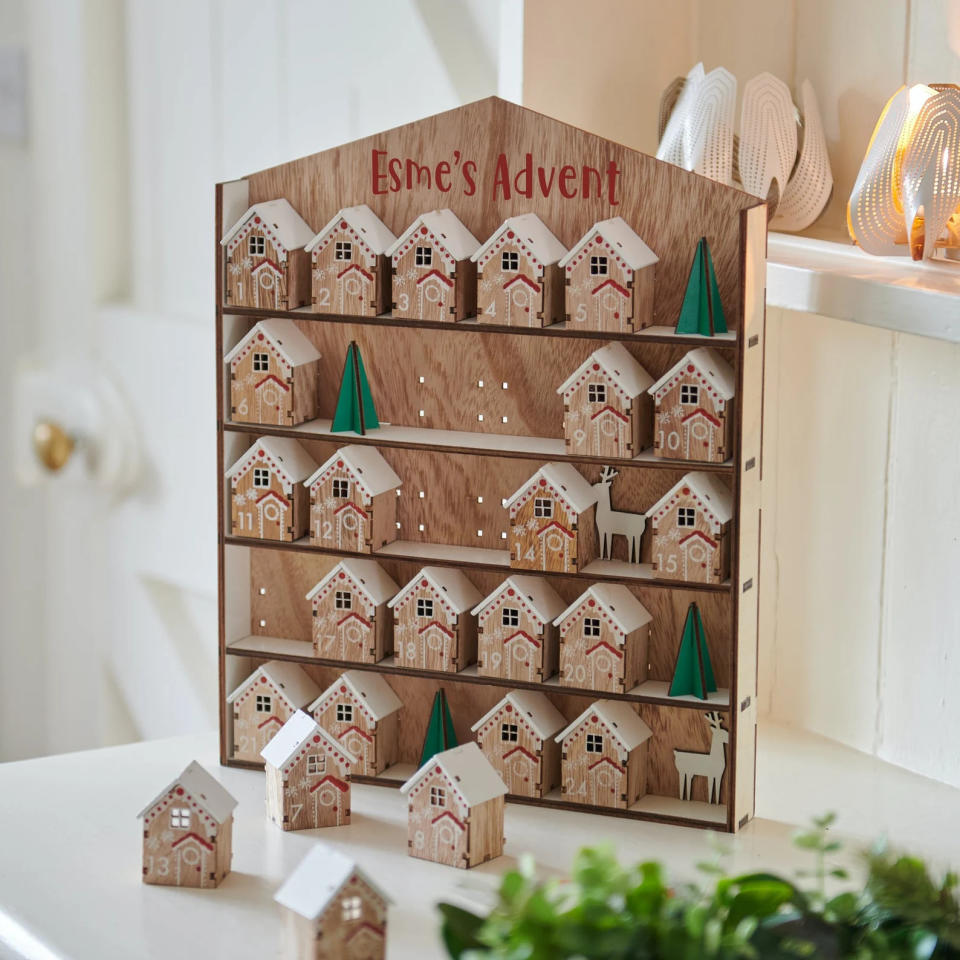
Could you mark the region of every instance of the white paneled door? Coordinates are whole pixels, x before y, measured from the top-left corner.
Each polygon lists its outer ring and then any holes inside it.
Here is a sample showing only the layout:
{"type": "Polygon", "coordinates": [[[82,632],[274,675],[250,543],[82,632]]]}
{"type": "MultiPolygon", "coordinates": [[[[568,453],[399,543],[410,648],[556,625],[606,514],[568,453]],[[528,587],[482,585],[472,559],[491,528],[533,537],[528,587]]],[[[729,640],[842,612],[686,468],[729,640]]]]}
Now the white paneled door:
{"type": "MultiPolygon", "coordinates": [[[[46,712],[26,749],[8,722],[0,732],[0,756],[73,749],[140,736],[159,736],[216,725],[216,626],[213,184],[494,93],[520,100],[523,2],[419,0],[338,4],[305,0],[128,0],[0,0],[0,28],[9,8],[19,16],[30,68],[28,163],[25,264],[43,265],[34,296],[22,296],[31,316],[19,363],[32,377],[64,384],[54,372],[64,364],[83,373],[81,380],[117,394],[137,436],[137,476],[124,490],[94,482],[83,462],[23,493],[38,503],[36,523],[3,523],[22,539],[24,582],[10,569],[0,585],[0,600],[22,613],[16,627],[24,644],[4,640],[0,695],[6,702],[29,672],[46,712]],[[42,610],[13,602],[41,579],[42,610]]],[[[10,428],[22,439],[45,409],[41,391],[10,428]]],[[[0,510],[17,510],[12,496],[0,510]]],[[[70,403],[58,413],[70,422],[70,403]]]]}

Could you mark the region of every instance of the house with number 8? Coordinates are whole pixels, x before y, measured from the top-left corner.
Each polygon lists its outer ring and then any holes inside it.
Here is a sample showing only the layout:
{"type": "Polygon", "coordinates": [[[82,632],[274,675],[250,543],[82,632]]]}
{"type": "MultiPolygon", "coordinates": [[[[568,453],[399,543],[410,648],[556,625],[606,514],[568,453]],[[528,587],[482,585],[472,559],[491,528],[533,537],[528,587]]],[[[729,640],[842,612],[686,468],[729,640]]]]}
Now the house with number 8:
{"type": "Polygon", "coordinates": [[[476,313],[476,268],[470,259],[481,244],[450,209],[441,209],[425,213],[418,217],[386,252],[391,262],[393,316],[412,319],[440,321],[460,321],[476,313]]]}
{"type": "Polygon", "coordinates": [[[594,517],[598,493],[570,463],[552,462],[543,466],[503,504],[509,515],[510,564],[512,568],[573,573],[580,571],[596,556],[594,517]]]}
{"type": "Polygon", "coordinates": [[[390,268],[386,252],[398,239],[365,203],[340,210],[305,246],[309,255],[312,280],[312,309],[319,313],[374,317],[384,312],[390,300],[390,268]]]}
{"type": "Polygon", "coordinates": [[[303,482],[316,468],[316,463],[297,441],[289,438],[261,437],[233,465],[227,473],[230,485],[231,521],[231,535],[291,542],[306,534],[308,513],[308,494],[303,482]]]}
{"type": "Polygon", "coordinates": [[[647,511],[648,522],[652,525],[652,557],[654,578],[691,582],[719,584],[729,577],[732,528],[733,502],[729,489],[714,475],[701,471],[689,472],[647,511]]]}
{"type": "Polygon", "coordinates": [[[142,881],[151,884],[205,888],[216,887],[231,870],[233,811],[238,803],[207,770],[194,761],[140,812],[139,817],[143,822],[143,854],[142,881]]]}
{"type": "Polygon", "coordinates": [[[401,480],[380,453],[373,447],[352,444],[339,449],[306,480],[310,503],[310,540],[312,545],[338,550],[369,554],[396,539],[397,492],[401,484],[401,480]]]}
{"type": "Polygon", "coordinates": [[[472,257],[477,269],[477,318],[480,322],[515,326],[542,327],[562,320],[563,296],[562,275],[558,262],[568,251],[536,214],[528,213],[507,219],[472,257]]]}
{"type": "Polygon", "coordinates": [[[648,389],[654,403],[654,452],[657,457],[719,463],[732,456],[735,379],[734,371],[719,352],[709,347],[701,347],[689,352],[648,389]]]}

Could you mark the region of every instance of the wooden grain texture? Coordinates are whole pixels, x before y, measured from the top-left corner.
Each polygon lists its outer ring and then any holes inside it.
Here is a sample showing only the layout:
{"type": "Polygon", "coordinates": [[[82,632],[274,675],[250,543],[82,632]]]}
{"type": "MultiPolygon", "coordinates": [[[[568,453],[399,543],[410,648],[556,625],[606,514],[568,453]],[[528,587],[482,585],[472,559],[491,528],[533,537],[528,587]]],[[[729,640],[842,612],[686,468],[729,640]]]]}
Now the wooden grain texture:
{"type": "MultiPolygon", "coordinates": [[[[250,603],[251,609],[250,634],[310,641],[312,636],[311,605],[305,594],[337,564],[338,558],[254,548],[251,552],[250,603]]],[[[670,681],[689,604],[695,600],[700,609],[717,683],[722,687],[729,686],[731,661],[731,598],[729,594],[691,590],[662,590],[653,585],[629,584],[628,588],[652,615],[648,646],[649,679],[670,681]]],[[[468,578],[486,597],[508,577],[508,572],[470,570],[468,578]]],[[[378,561],[396,582],[406,584],[420,569],[413,562],[384,559],[378,561]]],[[[551,577],[551,586],[568,605],[583,594],[583,581],[551,577]]]]}
{"type": "Polygon", "coordinates": [[[350,824],[350,776],[352,763],[348,762],[346,753],[330,745],[329,741],[319,738],[315,747],[309,748],[285,765],[282,771],[267,766],[267,816],[284,830],[313,829],[350,824]]]}
{"type": "Polygon", "coordinates": [[[560,778],[559,755],[554,751],[544,752],[545,743],[531,723],[523,714],[515,711],[511,703],[507,702],[476,731],[476,740],[482,751],[506,785],[510,794],[541,798],[551,791],[560,778]]]}
{"type": "Polygon", "coordinates": [[[477,238],[487,238],[509,216],[534,211],[567,248],[573,245],[596,221],[621,215],[660,258],[654,300],[654,323],[673,325],[678,314],[694,249],[701,236],[708,237],[728,322],[735,329],[740,323],[739,210],[756,205],[756,199],[597,136],[498,99],[490,98],[250,175],[250,202],[285,197],[316,230],[344,206],[365,202],[397,234],[424,211],[449,206],[477,238]],[[374,150],[386,150],[386,157],[412,158],[427,167],[445,161],[454,166],[455,156],[476,162],[476,190],[470,197],[464,194],[454,169],[456,189],[440,190],[435,177],[420,176],[411,189],[374,195],[370,162],[374,150]],[[531,154],[533,197],[493,192],[497,156],[503,153],[511,178],[525,166],[527,152],[531,154]],[[590,174],[590,194],[582,196],[583,166],[605,173],[612,161],[620,170],[614,204],[605,189],[597,190],[590,174]],[[577,170],[577,197],[562,197],[555,177],[566,164],[577,170]],[[554,182],[548,197],[541,196],[536,169],[542,165],[547,178],[554,167],[554,182]]]}
{"type": "Polygon", "coordinates": [[[216,888],[230,870],[232,841],[232,815],[221,824],[202,824],[196,810],[172,793],[167,806],[158,805],[144,824],[142,878],[144,883],[185,887],[216,888]],[[181,819],[181,811],[187,815],[187,820],[181,819]]]}

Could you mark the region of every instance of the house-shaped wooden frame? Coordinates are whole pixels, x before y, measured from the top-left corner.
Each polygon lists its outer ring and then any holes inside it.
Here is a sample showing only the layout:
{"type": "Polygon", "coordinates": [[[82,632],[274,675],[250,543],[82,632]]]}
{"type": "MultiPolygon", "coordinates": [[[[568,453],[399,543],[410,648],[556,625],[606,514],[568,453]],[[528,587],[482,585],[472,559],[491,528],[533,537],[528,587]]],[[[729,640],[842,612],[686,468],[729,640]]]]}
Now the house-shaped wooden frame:
{"type": "Polygon", "coordinates": [[[651,401],[647,392],[654,379],[620,342],[608,344],[592,353],[556,391],[563,398],[565,450],[568,455],[632,459],[651,443],[651,401]]]}
{"type": "Polygon", "coordinates": [[[358,759],[303,710],[297,710],[261,752],[265,765],[267,817],[284,830],[312,829],[348,824],[350,820],[350,774],[358,759]]]}
{"type": "Polygon", "coordinates": [[[605,692],[625,693],[647,678],[649,634],[652,616],[628,588],[620,584],[600,583],[591,586],[553,621],[559,629],[560,640],[559,665],[561,685],[605,692]]]}
{"type": "Polygon", "coordinates": [[[291,310],[308,303],[310,290],[309,258],[304,249],[314,232],[285,198],[253,204],[220,240],[224,253],[224,306],[279,310],[291,310]]]}
{"type": "Polygon", "coordinates": [[[477,266],[477,318],[480,322],[517,326],[546,326],[562,319],[563,309],[562,273],[558,262],[568,251],[536,214],[528,213],[506,219],[472,257],[477,266]]]}
{"type": "Polygon", "coordinates": [[[261,762],[261,752],[293,714],[313,702],[320,693],[320,689],[298,664],[273,660],[261,665],[226,698],[233,715],[232,759],[254,763],[261,762]]]}
{"type": "Polygon", "coordinates": [[[596,541],[592,534],[597,493],[572,464],[553,461],[543,466],[503,504],[509,513],[510,528],[508,537],[511,568],[573,573],[580,571],[596,556],[596,541]]]}
{"type": "Polygon", "coordinates": [[[310,543],[316,546],[343,551],[371,553],[396,539],[396,491],[401,485],[401,480],[380,453],[374,447],[351,444],[339,449],[305,481],[310,500],[310,543]]]}
{"type": "Polygon", "coordinates": [[[444,321],[460,321],[476,313],[476,267],[470,259],[481,244],[450,209],[440,209],[421,214],[386,252],[391,262],[393,316],[421,320],[444,321]]]}
{"type": "Polygon", "coordinates": [[[315,844],[274,896],[274,900],[287,909],[289,940],[293,960],[343,960],[347,958],[363,958],[367,960],[384,960],[386,949],[386,935],[389,898],[375,882],[348,857],[324,844],[315,844]]]}
{"type": "Polygon", "coordinates": [[[303,481],[316,470],[316,463],[296,439],[279,437],[260,437],[232,466],[227,473],[230,483],[231,515],[231,535],[294,542],[306,533],[308,500],[303,481]]]}
{"type": "Polygon", "coordinates": [[[538,691],[514,690],[509,693],[471,727],[484,754],[496,770],[512,795],[543,798],[560,782],[560,747],[554,738],[565,725],[565,719],[544,693],[538,691]]]}
{"type": "Polygon", "coordinates": [[[484,676],[528,682],[543,682],[556,672],[558,662],[557,633],[552,621],[564,609],[564,602],[545,578],[514,573],[472,610],[478,622],[478,674],[484,676]]]}
{"type": "Polygon", "coordinates": [[[369,671],[347,670],[307,708],[317,723],[358,759],[352,772],[359,775],[376,776],[398,761],[399,712],[404,705],[383,676],[369,671]]]}
{"type": "Polygon", "coordinates": [[[408,801],[408,855],[461,868],[469,868],[500,856],[503,850],[504,798],[508,789],[476,743],[471,742],[437,754],[419,769],[400,789],[408,801]]]}
{"type": "Polygon", "coordinates": [[[230,377],[230,419],[235,422],[290,426],[299,424],[317,416],[320,353],[292,320],[283,318],[268,318],[257,323],[225,357],[230,377]]]}
{"type": "Polygon", "coordinates": [[[732,368],[719,352],[709,347],[700,347],[689,352],[648,389],[654,401],[654,452],[657,457],[719,463],[732,456],[734,411],[735,375],[732,368]]]}
{"type": "Polygon", "coordinates": [[[421,569],[388,604],[394,614],[394,642],[397,666],[447,672],[458,672],[475,661],[477,643],[476,620],[469,611],[483,598],[474,585],[459,569],[428,566],[421,569]]]}
{"type": "Polygon", "coordinates": [[[312,310],[321,313],[373,317],[385,312],[390,297],[390,274],[386,252],[398,239],[365,203],[341,209],[306,245],[312,273],[312,310]]]}
{"type": "Polygon", "coordinates": [[[143,823],[143,856],[142,879],[144,883],[200,888],[216,887],[231,870],[233,811],[238,803],[227,790],[201,765],[194,761],[138,814],[143,823]]]}
{"type": "Polygon", "coordinates": [[[562,748],[562,796],[567,802],[620,809],[627,809],[646,793],[647,741],[653,733],[628,702],[615,700],[598,700],[593,703],[555,738],[562,748]]]}
{"type": "Polygon", "coordinates": [[[730,539],[733,511],[733,500],[729,489],[714,475],[701,471],[689,472],[647,511],[648,521],[652,526],[653,577],[699,583],[720,584],[730,576],[730,539]]]}
{"type": "Polygon", "coordinates": [[[392,648],[392,617],[387,608],[387,602],[400,590],[399,586],[375,560],[351,557],[340,561],[306,595],[312,606],[312,634],[315,656],[325,659],[364,663],[378,663],[392,648]]]}
{"type": "Polygon", "coordinates": [[[558,263],[563,270],[565,294],[565,318],[573,329],[632,333],[652,324],[654,293],[654,274],[659,259],[621,216],[597,222],[558,263]]]}

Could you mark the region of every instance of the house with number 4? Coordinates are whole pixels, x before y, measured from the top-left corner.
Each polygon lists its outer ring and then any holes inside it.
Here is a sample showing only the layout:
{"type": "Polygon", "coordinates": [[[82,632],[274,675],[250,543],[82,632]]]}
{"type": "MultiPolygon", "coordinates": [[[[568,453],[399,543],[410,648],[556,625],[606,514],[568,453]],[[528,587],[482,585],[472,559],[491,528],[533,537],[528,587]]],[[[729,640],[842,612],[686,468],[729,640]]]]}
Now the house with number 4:
{"type": "Polygon", "coordinates": [[[315,844],[273,898],[287,910],[290,954],[291,960],[381,960],[385,957],[387,920],[390,899],[376,883],[347,856],[322,844],[315,844]]]}
{"type": "Polygon", "coordinates": [[[391,264],[393,299],[392,306],[393,316],[412,319],[454,322],[473,316],[476,311],[476,268],[470,259],[481,244],[450,209],[440,209],[421,214],[386,252],[391,264]]]}
{"type": "Polygon", "coordinates": [[[701,347],[689,352],[648,389],[654,403],[654,452],[657,457],[719,463],[732,456],[734,409],[735,375],[732,368],[719,352],[709,347],[701,347]]]}

